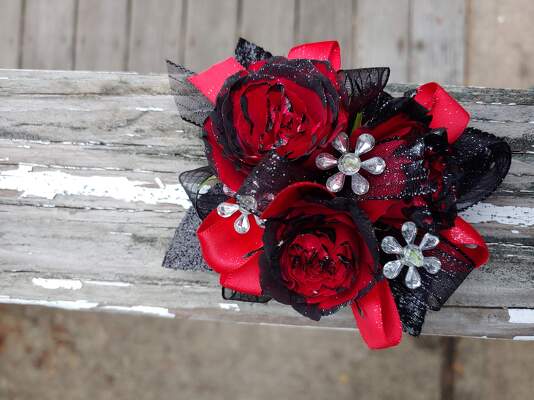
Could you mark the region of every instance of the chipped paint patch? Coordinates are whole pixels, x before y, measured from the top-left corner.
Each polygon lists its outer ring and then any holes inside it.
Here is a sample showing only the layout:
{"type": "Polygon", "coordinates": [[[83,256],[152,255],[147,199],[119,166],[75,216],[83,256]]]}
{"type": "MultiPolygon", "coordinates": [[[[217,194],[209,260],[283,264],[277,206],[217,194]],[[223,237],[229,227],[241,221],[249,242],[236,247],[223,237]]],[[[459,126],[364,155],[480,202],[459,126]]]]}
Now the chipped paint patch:
{"type": "Polygon", "coordinates": [[[219,303],[219,307],[224,310],[230,310],[238,312],[240,311],[239,305],[234,303],[219,303]]]}
{"type": "Polygon", "coordinates": [[[85,310],[94,308],[98,306],[98,303],[94,302],[90,302],[85,300],[67,301],[58,300],[54,301],[41,300],[27,299],[16,298],[12,298],[8,296],[0,296],[0,303],[5,304],[30,305],[34,305],[47,307],[64,309],[69,310],[85,310]]]}
{"type": "Polygon", "coordinates": [[[513,206],[498,206],[488,203],[480,203],[459,214],[470,223],[495,222],[506,225],[513,225],[534,226],[534,208],[513,206]]]}
{"type": "Polygon", "coordinates": [[[192,206],[183,188],[178,184],[165,185],[160,181],[151,182],[130,180],[126,177],[106,176],[81,176],[73,175],[60,171],[33,171],[34,165],[20,164],[17,170],[0,171],[0,189],[15,190],[23,193],[20,197],[40,197],[48,199],[54,199],[56,195],[70,195],[85,196],[108,197],[128,202],[142,202],[148,204],[159,204],[163,203],[179,205],[186,209],[192,206]],[[153,188],[154,184],[158,186],[153,188]]]}
{"type": "Polygon", "coordinates": [[[534,336],[515,336],[514,335],[513,340],[524,341],[534,341],[534,336]]]}
{"type": "Polygon", "coordinates": [[[176,314],[169,312],[168,308],[149,306],[144,306],[141,305],[137,306],[103,306],[99,309],[109,310],[128,313],[145,314],[153,315],[165,318],[174,318],[176,314]]]}
{"type": "Polygon", "coordinates": [[[54,290],[58,289],[77,290],[81,289],[84,286],[80,280],[66,279],[53,279],[37,278],[33,278],[32,281],[33,285],[42,287],[46,289],[54,290]]]}
{"type": "Polygon", "coordinates": [[[517,324],[534,324],[534,309],[515,309],[511,308],[508,309],[509,317],[509,322],[517,324]]]}

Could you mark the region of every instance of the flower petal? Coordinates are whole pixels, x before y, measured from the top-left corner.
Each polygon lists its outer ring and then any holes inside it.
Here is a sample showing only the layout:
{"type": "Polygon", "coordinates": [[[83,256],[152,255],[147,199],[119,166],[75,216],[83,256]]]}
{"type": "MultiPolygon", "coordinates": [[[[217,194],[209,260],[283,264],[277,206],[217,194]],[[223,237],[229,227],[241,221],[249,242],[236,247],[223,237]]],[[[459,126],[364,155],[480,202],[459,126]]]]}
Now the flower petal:
{"type": "Polygon", "coordinates": [[[413,244],[414,241],[417,233],[417,229],[416,224],[410,221],[406,221],[402,226],[401,231],[402,235],[405,240],[407,244],[413,244]]]}
{"type": "Polygon", "coordinates": [[[355,152],[358,156],[366,153],[370,151],[375,145],[375,141],[374,137],[370,134],[366,133],[362,133],[357,139],[355,152]]]}
{"type": "Polygon", "coordinates": [[[431,274],[436,274],[441,268],[441,262],[438,258],[434,257],[424,257],[424,263],[423,265],[426,270],[431,274]]]}
{"type": "Polygon", "coordinates": [[[420,250],[430,250],[436,248],[439,243],[439,239],[438,237],[428,233],[425,233],[424,237],[423,237],[419,246],[420,250]]]}
{"type": "Polygon", "coordinates": [[[391,236],[385,236],[381,243],[381,247],[383,251],[387,254],[400,254],[404,251],[403,250],[402,246],[398,243],[397,239],[391,236]]]}
{"type": "Polygon", "coordinates": [[[403,265],[402,261],[398,260],[393,260],[395,261],[390,261],[385,264],[383,268],[383,274],[386,278],[391,279],[392,279],[396,278],[399,274],[403,267],[403,265]]]}

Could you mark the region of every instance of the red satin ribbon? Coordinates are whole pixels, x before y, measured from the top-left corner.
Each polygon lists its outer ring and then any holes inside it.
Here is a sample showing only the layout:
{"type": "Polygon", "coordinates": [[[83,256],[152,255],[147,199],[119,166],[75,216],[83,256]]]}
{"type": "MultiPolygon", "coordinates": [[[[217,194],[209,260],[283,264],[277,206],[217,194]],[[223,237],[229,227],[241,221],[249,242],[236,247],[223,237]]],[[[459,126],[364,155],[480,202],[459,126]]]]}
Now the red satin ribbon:
{"type": "Polygon", "coordinates": [[[362,337],[368,346],[372,349],[380,349],[395,346],[400,343],[402,336],[402,326],[395,302],[387,281],[383,280],[375,285],[370,292],[357,301],[352,303],[352,309],[359,330],[362,337]]]}
{"type": "Polygon", "coordinates": [[[463,133],[469,122],[470,117],[468,112],[437,83],[433,82],[422,85],[418,88],[414,99],[420,104],[429,110],[429,114],[433,117],[429,126],[432,128],[446,128],[448,136],[449,143],[453,143],[463,133]]]}
{"type": "Polygon", "coordinates": [[[324,41],[318,42],[308,43],[296,46],[291,49],[288,54],[288,59],[307,59],[329,61],[333,69],[337,71],[341,68],[341,62],[340,47],[338,41],[324,41]]]}
{"type": "Polygon", "coordinates": [[[446,230],[441,231],[440,235],[452,243],[459,248],[472,259],[475,264],[476,269],[477,268],[486,263],[489,258],[489,250],[484,240],[478,232],[468,223],[460,217],[456,217],[454,226],[446,230]]]}

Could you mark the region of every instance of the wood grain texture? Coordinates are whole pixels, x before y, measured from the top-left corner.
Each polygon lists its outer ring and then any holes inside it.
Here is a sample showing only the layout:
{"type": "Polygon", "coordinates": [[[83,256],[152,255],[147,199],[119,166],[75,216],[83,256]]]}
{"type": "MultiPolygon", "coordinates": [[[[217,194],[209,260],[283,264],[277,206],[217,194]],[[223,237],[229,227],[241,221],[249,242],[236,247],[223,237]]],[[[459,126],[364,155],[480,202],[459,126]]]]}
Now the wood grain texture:
{"type": "Polygon", "coordinates": [[[182,63],[183,61],[184,42],[182,33],[184,29],[183,20],[184,0],[163,0],[156,2],[149,2],[142,0],[132,0],[132,16],[129,49],[128,70],[140,72],[166,72],[165,60],[167,59],[182,63]]]}
{"type": "Polygon", "coordinates": [[[24,17],[24,27],[22,43],[22,58],[21,67],[28,69],[72,69],[74,64],[75,28],[77,0],[52,0],[48,1],[32,0],[26,0],[26,5],[24,17]]]}
{"type": "Polygon", "coordinates": [[[412,13],[411,56],[409,57],[410,69],[409,82],[420,82],[437,81],[443,84],[463,84],[464,80],[465,31],[466,13],[465,0],[436,1],[420,0],[412,0],[412,13]]]}
{"type": "MultiPolygon", "coordinates": [[[[289,308],[271,302],[267,305],[226,303],[221,298],[216,276],[208,273],[165,270],[160,266],[163,255],[178,223],[188,206],[177,185],[177,172],[205,164],[198,129],[179,121],[168,87],[166,76],[125,73],[105,73],[1,70],[0,81],[0,229],[0,302],[65,307],[112,312],[152,313],[162,316],[353,329],[354,323],[349,311],[342,312],[317,324],[302,318],[289,308]],[[81,282],[80,290],[48,289],[35,283],[45,279],[81,282]]],[[[493,255],[488,265],[472,273],[439,313],[429,313],[424,333],[437,334],[498,337],[534,336],[534,286],[530,263],[534,255],[534,158],[533,91],[450,87],[449,89],[473,115],[472,125],[507,138],[514,151],[512,170],[497,192],[465,215],[485,237],[493,255]],[[514,316],[525,314],[521,323],[514,322],[514,316]]],[[[389,90],[396,95],[413,87],[408,85],[390,85],[389,90]]]]}
{"type": "Polygon", "coordinates": [[[237,42],[237,30],[238,0],[227,0],[214,2],[209,0],[195,0],[187,2],[186,39],[185,58],[184,62],[187,67],[192,70],[197,71],[203,70],[215,63],[231,56],[237,42]]]}
{"type": "Polygon", "coordinates": [[[353,30],[352,29],[352,22],[353,4],[352,0],[338,0],[334,3],[327,0],[299,0],[297,10],[295,31],[296,41],[298,43],[329,40],[337,40],[341,45],[342,67],[351,68],[353,30]]]}
{"type": "Polygon", "coordinates": [[[95,0],[91,1],[82,1],[78,2],[76,35],[74,69],[85,70],[104,70],[118,71],[127,69],[127,52],[129,28],[128,0],[95,0]]]}
{"type": "Polygon", "coordinates": [[[398,0],[394,2],[386,0],[358,0],[356,4],[356,15],[354,25],[355,30],[352,66],[362,67],[387,66],[391,68],[390,82],[408,82],[409,32],[409,26],[410,0],[398,0]]]}
{"type": "Polygon", "coordinates": [[[4,0],[1,5],[0,20],[0,68],[17,68],[19,60],[19,51],[21,44],[20,40],[22,17],[22,12],[23,0],[4,0]]]}
{"type": "Polygon", "coordinates": [[[468,17],[468,37],[467,80],[468,84],[502,87],[514,87],[521,88],[534,87],[534,53],[532,49],[532,37],[534,37],[534,26],[531,22],[534,11],[534,2],[527,0],[513,0],[509,1],[489,0],[471,0],[468,17]]]}
{"type": "Polygon", "coordinates": [[[269,1],[257,0],[247,0],[242,2],[239,32],[240,36],[259,45],[272,53],[276,55],[286,55],[289,49],[295,45],[294,32],[295,10],[295,0],[273,0],[269,1]]]}

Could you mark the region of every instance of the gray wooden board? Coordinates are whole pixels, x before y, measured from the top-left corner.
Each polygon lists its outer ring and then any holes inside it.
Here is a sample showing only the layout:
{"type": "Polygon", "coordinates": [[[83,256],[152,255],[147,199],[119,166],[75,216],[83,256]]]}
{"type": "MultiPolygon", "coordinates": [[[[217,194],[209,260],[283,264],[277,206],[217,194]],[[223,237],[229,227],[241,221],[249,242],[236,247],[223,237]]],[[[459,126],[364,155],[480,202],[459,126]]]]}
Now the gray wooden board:
{"type": "Polygon", "coordinates": [[[92,1],[82,1],[78,3],[77,12],[76,41],[75,46],[74,69],[85,70],[127,70],[127,65],[129,26],[128,0],[94,0],[92,1]]]}
{"type": "Polygon", "coordinates": [[[46,69],[55,69],[59,68],[72,69],[75,40],[77,0],[50,0],[46,1],[36,0],[25,0],[24,26],[22,42],[22,62],[21,67],[25,68],[46,69]]]}
{"type": "Polygon", "coordinates": [[[22,0],[11,0],[2,2],[2,8],[0,14],[0,68],[18,68],[19,56],[21,26],[22,6],[22,0]]]}
{"type": "MultiPolygon", "coordinates": [[[[160,268],[163,256],[188,204],[177,182],[177,172],[205,164],[198,129],[181,122],[177,116],[165,76],[116,73],[0,70],[0,302],[29,304],[101,311],[129,312],[202,319],[219,319],[240,322],[284,324],[353,329],[354,323],[349,311],[344,311],[317,324],[307,320],[288,308],[271,302],[267,305],[230,303],[222,301],[216,275],[204,272],[177,271],[160,268]]],[[[465,215],[485,237],[492,251],[492,258],[488,265],[472,273],[440,313],[430,313],[423,332],[436,334],[499,337],[534,336],[534,271],[531,266],[534,255],[534,186],[534,92],[530,91],[455,87],[451,85],[450,90],[473,115],[472,125],[507,138],[514,151],[511,173],[497,192],[465,215]]],[[[407,85],[390,85],[389,90],[396,95],[412,87],[407,85]]]]}

